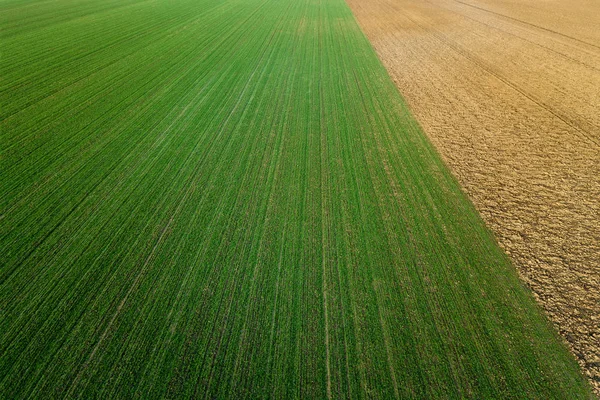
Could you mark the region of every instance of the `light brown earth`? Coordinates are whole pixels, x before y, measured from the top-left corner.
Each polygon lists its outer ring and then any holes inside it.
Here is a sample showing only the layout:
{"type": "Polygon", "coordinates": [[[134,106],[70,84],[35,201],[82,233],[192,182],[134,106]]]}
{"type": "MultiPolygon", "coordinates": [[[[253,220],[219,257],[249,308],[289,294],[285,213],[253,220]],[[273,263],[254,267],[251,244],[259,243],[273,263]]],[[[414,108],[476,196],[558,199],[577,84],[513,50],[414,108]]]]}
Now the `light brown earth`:
{"type": "Polygon", "coordinates": [[[596,0],[430,0],[347,0],[353,12],[425,131],[474,202],[501,245],[512,258],[522,277],[565,339],[596,390],[600,395],[600,3],[596,0]]]}

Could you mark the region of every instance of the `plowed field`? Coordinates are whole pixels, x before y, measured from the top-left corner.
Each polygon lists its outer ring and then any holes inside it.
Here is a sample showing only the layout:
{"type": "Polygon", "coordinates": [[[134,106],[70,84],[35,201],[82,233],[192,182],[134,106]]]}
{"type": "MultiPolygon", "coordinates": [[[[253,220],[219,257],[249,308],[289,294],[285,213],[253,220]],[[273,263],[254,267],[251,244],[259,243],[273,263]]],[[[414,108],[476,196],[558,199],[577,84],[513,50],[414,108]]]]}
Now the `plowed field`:
{"type": "Polygon", "coordinates": [[[467,1],[349,0],[351,8],[420,123],[496,235],[501,245],[512,258],[520,273],[558,328],[596,388],[600,389],[600,30],[600,7],[598,2],[581,0],[573,2],[560,1],[472,0],[467,1]]]}

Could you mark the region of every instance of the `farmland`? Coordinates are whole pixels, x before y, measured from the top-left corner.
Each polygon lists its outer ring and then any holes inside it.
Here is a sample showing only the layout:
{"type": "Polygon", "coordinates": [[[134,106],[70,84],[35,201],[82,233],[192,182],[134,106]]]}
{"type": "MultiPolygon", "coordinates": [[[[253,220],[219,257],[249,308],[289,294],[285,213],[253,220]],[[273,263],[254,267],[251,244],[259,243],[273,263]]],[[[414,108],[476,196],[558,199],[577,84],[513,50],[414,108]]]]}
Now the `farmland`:
{"type": "Polygon", "coordinates": [[[0,397],[5,398],[480,398],[591,398],[590,388],[576,362],[517,275],[515,269],[423,132],[343,0],[198,0],[52,1],[7,0],[0,2],[1,67],[0,98],[0,397]]]}
{"type": "Polygon", "coordinates": [[[572,2],[552,1],[479,0],[473,1],[349,0],[350,6],[422,127],[476,205],[486,223],[495,233],[500,244],[511,257],[521,276],[561,333],[600,395],[600,28],[599,3],[582,0],[572,2]]]}

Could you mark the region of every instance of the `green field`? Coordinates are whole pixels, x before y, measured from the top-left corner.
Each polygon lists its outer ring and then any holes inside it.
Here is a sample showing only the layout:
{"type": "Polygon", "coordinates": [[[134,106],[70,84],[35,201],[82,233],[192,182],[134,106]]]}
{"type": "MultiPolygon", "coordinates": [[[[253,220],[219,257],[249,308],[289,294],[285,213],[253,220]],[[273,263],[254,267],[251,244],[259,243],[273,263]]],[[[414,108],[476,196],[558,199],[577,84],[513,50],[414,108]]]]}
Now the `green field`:
{"type": "Polygon", "coordinates": [[[561,398],[591,398],[591,392],[576,363],[520,281],[510,263],[420,129],[343,0],[58,0],[54,1],[4,0],[0,2],[0,263],[0,398],[316,398],[561,398]]]}

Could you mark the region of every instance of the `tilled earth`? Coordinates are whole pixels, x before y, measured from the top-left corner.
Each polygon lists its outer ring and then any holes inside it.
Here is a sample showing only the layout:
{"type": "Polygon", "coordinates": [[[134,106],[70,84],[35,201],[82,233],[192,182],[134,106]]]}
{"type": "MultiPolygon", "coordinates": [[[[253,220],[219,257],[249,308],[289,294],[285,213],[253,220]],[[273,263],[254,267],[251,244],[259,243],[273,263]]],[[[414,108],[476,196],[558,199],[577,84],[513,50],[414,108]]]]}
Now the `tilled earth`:
{"type": "Polygon", "coordinates": [[[590,0],[562,1],[504,0],[347,0],[359,22],[424,129],[478,208],[489,227],[494,231],[500,244],[512,258],[521,275],[570,347],[595,389],[600,395],[600,28],[600,4],[590,0]]]}

